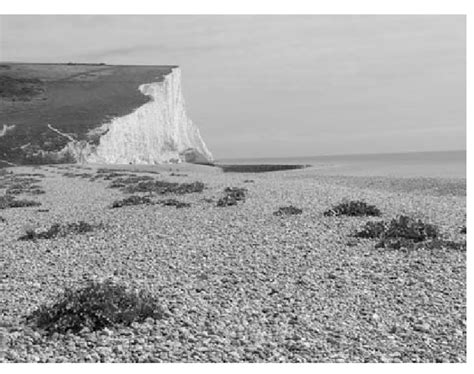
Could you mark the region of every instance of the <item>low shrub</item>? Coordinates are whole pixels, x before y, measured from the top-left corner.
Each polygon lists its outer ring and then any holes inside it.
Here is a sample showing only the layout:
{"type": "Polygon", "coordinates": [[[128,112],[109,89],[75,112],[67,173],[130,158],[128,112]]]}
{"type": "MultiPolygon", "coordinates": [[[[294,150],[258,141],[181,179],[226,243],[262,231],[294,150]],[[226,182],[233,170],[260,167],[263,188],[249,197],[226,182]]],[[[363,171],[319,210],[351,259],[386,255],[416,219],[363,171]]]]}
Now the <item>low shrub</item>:
{"type": "Polygon", "coordinates": [[[112,182],[109,186],[109,188],[127,188],[125,187],[136,185],[141,182],[154,180],[153,179],[153,177],[149,176],[139,176],[134,175],[130,176],[114,179],[112,182]]]}
{"type": "Polygon", "coordinates": [[[280,216],[297,215],[302,214],[303,210],[290,205],[291,206],[281,207],[276,211],[272,214],[276,216],[280,216]]]}
{"type": "Polygon", "coordinates": [[[44,192],[40,186],[36,184],[42,181],[37,178],[32,178],[43,174],[35,174],[19,173],[17,174],[11,174],[3,176],[0,180],[0,188],[6,189],[5,193],[8,195],[12,195],[27,194],[36,195],[44,193],[44,192]]]}
{"type": "Polygon", "coordinates": [[[376,206],[370,205],[363,201],[343,201],[343,202],[324,212],[324,216],[338,216],[342,215],[355,216],[380,216],[381,212],[376,206]]]}
{"type": "Polygon", "coordinates": [[[407,216],[401,215],[397,218],[393,219],[388,223],[384,221],[371,222],[367,222],[360,232],[356,232],[355,237],[363,238],[380,239],[376,246],[378,248],[390,248],[394,249],[407,248],[414,248],[414,244],[430,240],[437,240],[439,236],[438,228],[432,224],[425,223],[420,220],[416,220],[407,216]]]}
{"type": "Polygon", "coordinates": [[[69,178],[78,178],[89,179],[93,177],[93,175],[89,173],[81,173],[65,172],[67,173],[63,173],[62,175],[69,178]]]}
{"type": "Polygon", "coordinates": [[[466,234],[467,231],[466,226],[462,226],[460,230],[461,235],[462,234],[466,234]]]}
{"type": "Polygon", "coordinates": [[[191,207],[191,204],[183,202],[173,199],[167,199],[165,200],[161,200],[157,202],[160,204],[166,206],[174,206],[177,208],[191,207]]]}
{"type": "Polygon", "coordinates": [[[223,207],[237,205],[237,201],[236,198],[230,195],[226,195],[218,200],[216,205],[218,206],[216,207],[223,207]]]}
{"type": "Polygon", "coordinates": [[[125,206],[131,206],[147,204],[152,204],[152,202],[150,198],[146,196],[141,196],[133,195],[131,196],[121,200],[114,201],[112,204],[112,208],[119,208],[125,206]]]}
{"type": "Polygon", "coordinates": [[[56,333],[62,334],[70,332],[77,333],[86,328],[92,331],[97,331],[107,327],[111,328],[123,325],[127,326],[134,322],[142,322],[148,318],[161,319],[163,314],[156,299],[151,295],[143,291],[137,292],[130,291],[123,285],[117,284],[110,280],[101,282],[90,281],[85,287],[76,289],[66,289],[54,304],[41,306],[27,317],[28,322],[36,327],[46,331],[51,334],[56,333]]]}
{"type": "Polygon", "coordinates": [[[171,182],[154,180],[149,180],[147,181],[141,181],[135,184],[131,184],[124,188],[124,192],[131,193],[144,192],[160,194],[179,194],[177,195],[192,193],[201,193],[204,189],[204,185],[202,182],[182,183],[171,182]]]}
{"type": "Polygon", "coordinates": [[[376,238],[380,238],[384,233],[386,229],[386,222],[384,221],[371,221],[366,223],[364,227],[358,232],[354,235],[355,237],[371,239],[376,238]]]}
{"type": "Polygon", "coordinates": [[[44,194],[45,192],[40,186],[36,185],[30,185],[26,186],[21,184],[13,184],[6,189],[5,193],[9,195],[13,195],[26,194],[35,195],[44,194]]]}
{"type": "Polygon", "coordinates": [[[245,201],[246,194],[247,190],[246,188],[232,187],[225,187],[224,192],[225,196],[221,198],[217,201],[217,206],[220,207],[230,206],[237,205],[238,200],[239,201],[245,201]]]}
{"type": "Polygon", "coordinates": [[[171,176],[184,177],[188,176],[188,174],[180,173],[175,173],[173,172],[169,174],[171,176]]]}
{"type": "Polygon", "coordinates": [[[13,197],[14,196],[8,195],[2,195],[4,196],[0,196],[0,209],[14,208],[29,207],[39,206],[42,204],[41,203],[37,201],[25,200],[18,200],[13,197]]]}
{"type": "Polygon", "coordinates": [[[80,234],[94,231],[96,229],[102,227],[102,225],[92,225],[84,221],[80,221],[76,223],[58,224],[59,223],[54,224],[48,229],[44,231],[38,232],[32,229],[26,230],[26,234],[20,237],[18,240],[27,241],[31,240],[46,239],[51,239],[60,237],[64,237],[75,234],[80,234]]]}

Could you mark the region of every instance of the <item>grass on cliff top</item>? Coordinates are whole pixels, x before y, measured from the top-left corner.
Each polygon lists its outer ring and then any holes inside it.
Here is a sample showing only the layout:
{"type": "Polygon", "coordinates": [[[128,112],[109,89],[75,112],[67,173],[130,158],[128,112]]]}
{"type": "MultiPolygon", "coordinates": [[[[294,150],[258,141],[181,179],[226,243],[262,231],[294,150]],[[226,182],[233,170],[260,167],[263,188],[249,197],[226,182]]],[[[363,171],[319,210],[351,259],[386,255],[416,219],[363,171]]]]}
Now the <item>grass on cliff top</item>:
{"type": "Polygon", "coordinates": [[[66,289],[62,295],[52,304],[41,306],[27,317],[27,321],[34,326],[51,334],[56,333],[62,334],[70,332],[78,333],[85,329],[92,331],[97,331],[106,328],[112,328],[123,325],[127,326],[134,322],[142,322],[149,318],[157,319],[162,318],[163,314],[156,299],[151,295],[143,291],[130,291],[124,285],[116,283],[111,280],[101,282],[91,281],[82,288],[72,289],[66,289]]]}

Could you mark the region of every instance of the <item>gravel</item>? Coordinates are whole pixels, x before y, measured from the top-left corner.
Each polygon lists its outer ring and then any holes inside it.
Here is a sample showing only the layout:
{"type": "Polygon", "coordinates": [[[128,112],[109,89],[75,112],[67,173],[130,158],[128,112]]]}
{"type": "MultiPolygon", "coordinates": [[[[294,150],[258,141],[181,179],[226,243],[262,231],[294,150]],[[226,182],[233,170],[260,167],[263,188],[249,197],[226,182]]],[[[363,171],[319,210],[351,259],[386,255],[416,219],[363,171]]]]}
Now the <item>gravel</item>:
{"type": "MultiPolygon", "coordinates": [[[[155,178],[179,183],[201,181],[206,185],[204,192],[179,196],[180,200],[192,204],[188,209],[151,205],[143,205],[108,209],[112,202],[128,196],[119,190],[107,188],[111,181],[62,177],[65,167],[40,167],[45,176],[40,185],[47,193],[35,197],[48,212],[39,213],[35,208],[6,209],[1,212],[6,221],[0,224],[0,310],[2,315],[0,329],[0,361],[5,362],[466,362],[466,252],[443,249],[421,249],[410,251],[374,249],[375,241],[350,237],[371,217],[324,217],[323,212],[344,199],[363,200],[380,208],[384,221],[404,213],[437,225],[447,240],[465,241],[458,227],[466,225],[466,197],[458,193],[428,193],[447,189],[442,179],[438,189],[432,185],[422,194],[410,190],[405,179],[402,192],[398,188],[385,189],[361,183],[350,184],[350,177],[342,178],[318,176],[317,170],[307,169],[250,175],[255,183],[247,184],[246,203],[219,209],[215,204],[226,187],[242,187],[249,174],[224,173],[217,168],[177,165],[173,171],[188,175],[149,174],[155,178]],[[89,279],[105,279],[110,277],[136,289],[144,289],[157,297],[165,312],[162,319],[99,331],[50,336],[25,324],[24,317],[40,305],[51,301],[66,287],[76,286],[89,279]],[[17,241],[27,228],[44,229],[55,223],[82,221],[105,225],[103,230],[61,238],[31,242],[17,241]],[[288,216],[284,220],[272,214],[279,206],[303,206],[303,214],[288,216]]],[[[28,167],[10,169],[16,173],[38,171],[28,167]]],[[[171,171],[169,167],[153,167],[145,170],[171,171]]],[[[88,173],[94,173],[96,166],[89,166],[88,173]]],[[[80,174],[81,168],[70,168],[80,174]]]]}

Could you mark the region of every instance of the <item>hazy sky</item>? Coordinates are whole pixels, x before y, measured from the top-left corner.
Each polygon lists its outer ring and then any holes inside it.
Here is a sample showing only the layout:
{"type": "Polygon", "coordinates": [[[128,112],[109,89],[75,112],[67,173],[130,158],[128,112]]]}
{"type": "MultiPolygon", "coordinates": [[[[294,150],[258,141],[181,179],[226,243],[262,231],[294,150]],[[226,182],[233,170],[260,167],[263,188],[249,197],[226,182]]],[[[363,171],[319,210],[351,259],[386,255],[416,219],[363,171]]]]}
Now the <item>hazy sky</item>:
{"type": "Polygon", "coordinates": [[[424,16],[0,16],[0,60],[39,62],[105,62],[111,64],[176,64],[182,66],[184,93],[189,114],[200,130],[206,143],[217,158],[231,157],[302,156],[333,154],[466,149],[465,16],[424,16]]]}

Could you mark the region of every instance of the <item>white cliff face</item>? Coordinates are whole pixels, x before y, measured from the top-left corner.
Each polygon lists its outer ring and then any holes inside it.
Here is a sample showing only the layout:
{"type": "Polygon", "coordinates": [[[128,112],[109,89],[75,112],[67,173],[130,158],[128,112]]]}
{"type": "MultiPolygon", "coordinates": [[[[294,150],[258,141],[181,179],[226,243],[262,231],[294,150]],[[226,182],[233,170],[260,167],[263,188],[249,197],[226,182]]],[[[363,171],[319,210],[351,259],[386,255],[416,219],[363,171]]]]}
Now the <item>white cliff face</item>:
{"type": "Polygon", "coordinates": [[[149,96],[151,100],[128,115],[114,119],[100,127],[104,134],[100,138],[99,144],[95,147],[78,142],[67,146],[70,153],[74,154],[77,160],[95,163],[124,164],[149,164],[187,161],[189,154],[199,155],[201,159],[212,161],[212,156],[201,137],[198,129],[187,116],[185,109],[185,104],[181,88],[181,73],[179,68],[175,68],[162,82],[151,83],[142,85],[138,88],[143,94],[149,96]]]}

